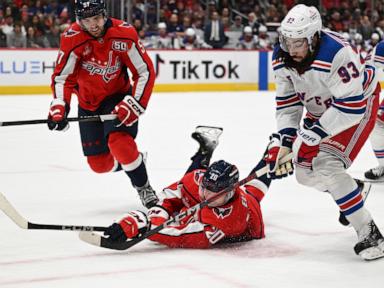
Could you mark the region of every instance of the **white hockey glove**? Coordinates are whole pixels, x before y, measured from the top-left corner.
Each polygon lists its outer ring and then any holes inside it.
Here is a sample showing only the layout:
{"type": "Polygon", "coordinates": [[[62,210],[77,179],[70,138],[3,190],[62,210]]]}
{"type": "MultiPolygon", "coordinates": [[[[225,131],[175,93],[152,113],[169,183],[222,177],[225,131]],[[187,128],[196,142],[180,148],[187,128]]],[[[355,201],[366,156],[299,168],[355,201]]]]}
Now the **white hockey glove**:
{"type": "Polygon", "coordinates": [[[280,163],[280,160],[287,155],[292,152],[292,145],[294,137],[289,135],[283,135],[279,133],[273,133],[270,137],[270,141],[267,147],[267,150],[265,158],[268,170],[267,174],[268,178],[275,179],[279,179],[287,176],[293,174],[293,169],[292,160],[284,163],[280,163]]]}
{"type": "Polygon", "coordinates": [[[47,122],[49,130],[65,131],[69,129],[69,124],[66,118],[69,112],[69,106],[62,99],[56,98],[51,101],[48,117],[48,122],[47,122]]]}
{"type": "Polygon", "coordinates": [[[150,223],[155,226],[159,226],[169,219],[169,214],[166,209],[165,209],[161,206],[156,205],[156,206],[151,207],[148,211],[147,215],[150,223]]]}
{"type": "Polygon", "coordinates": [[[123,219],[121,219],[118,223],[114,223],[110,226],[107,229],[103,234],[110,237],[108,238],[113,241],[122,242],[127,240],[141,235],[146,232],[150,229],[150,224],[148,221],[147,215],[144,212],[137,210],[129,212],[123,219]]]}

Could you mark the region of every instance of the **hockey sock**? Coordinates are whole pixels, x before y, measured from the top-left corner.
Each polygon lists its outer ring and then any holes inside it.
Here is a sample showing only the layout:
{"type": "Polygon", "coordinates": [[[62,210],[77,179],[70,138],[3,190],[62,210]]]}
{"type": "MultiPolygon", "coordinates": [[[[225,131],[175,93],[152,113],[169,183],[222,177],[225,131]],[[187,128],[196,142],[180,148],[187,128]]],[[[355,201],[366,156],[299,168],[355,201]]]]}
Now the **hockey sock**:
{"type": "Polygon", "coordinates": [[[129,171],[125,171],[125,172],[129,177],[134,187],[142,187],[147,184],[148,178],[146,168],[144,161],[141,161],[141,163],[138,167],[133,170],[129,171]]]}

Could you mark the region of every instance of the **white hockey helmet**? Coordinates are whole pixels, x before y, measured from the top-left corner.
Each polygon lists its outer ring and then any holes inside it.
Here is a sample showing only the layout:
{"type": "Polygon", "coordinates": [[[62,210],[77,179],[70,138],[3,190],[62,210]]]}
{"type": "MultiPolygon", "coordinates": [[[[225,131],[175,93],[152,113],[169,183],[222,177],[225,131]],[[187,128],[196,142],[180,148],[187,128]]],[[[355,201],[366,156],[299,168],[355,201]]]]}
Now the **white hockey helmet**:
{"type": "Polygon", "coordinates": [[[284,40],[286,38],[299,39],[303,38],[307,39],[310,50],[313,51],[312,43],[313,37],[319,31],[319,36],[322,28],[322,23],[321,16],[319,12],[316,7],[312,6],[307,6],[303,4],[298,4],[291,9],[287,14],[281,23],[280,29],[280,33],[279,38],[281,46],[284,51],[288,52],[288,50],[284,40]]]}
{"type": "Polygon", "coordinates": [[[188,36],[191,37],[195,36],[196,33],[194,29],[192,28],[188,28],[185,33],[187,37],[188,36]]]}

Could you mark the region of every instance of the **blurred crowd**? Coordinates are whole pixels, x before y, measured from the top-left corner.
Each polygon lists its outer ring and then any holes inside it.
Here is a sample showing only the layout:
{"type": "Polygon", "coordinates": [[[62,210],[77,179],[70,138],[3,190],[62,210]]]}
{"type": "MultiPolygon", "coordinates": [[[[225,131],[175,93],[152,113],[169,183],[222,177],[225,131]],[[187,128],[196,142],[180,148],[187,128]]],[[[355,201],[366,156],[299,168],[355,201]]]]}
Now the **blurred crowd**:
{"type": "MultiPolygon", "coordinates": [[[[384,39],[384,0],[367,1],[357,0],[338,0],[306,1],[284,0],[188,0],[131,0],[132,7],[128,9],[132,23],[138,32],[142,42],[147,48],[168,49],[271,49],[277,39],[277,32],[279,24],[290,8],[297,3],[303,3],[319,7],[322,12],[323,23],[324,27],[339,32],[361,51],[370,51],[375,44],[384,39]]],[[[0,47],[19,48],[59,48],[60,34],[74,21],[73,8],[73,1],[51,0],[0,0],[0,47]]]]}

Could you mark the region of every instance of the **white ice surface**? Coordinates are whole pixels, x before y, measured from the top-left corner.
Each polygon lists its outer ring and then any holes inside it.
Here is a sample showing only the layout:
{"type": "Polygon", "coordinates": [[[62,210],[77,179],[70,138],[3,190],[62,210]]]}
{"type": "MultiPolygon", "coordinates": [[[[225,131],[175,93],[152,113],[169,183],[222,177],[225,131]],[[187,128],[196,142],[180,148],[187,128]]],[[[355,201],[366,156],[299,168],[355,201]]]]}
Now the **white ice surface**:
{"type": "MultiPolygon", "coordinates": [[[[213,287],[350,287],[384,287],[384,259],[365,263],[352,251],[357,239],[352,228],[343,227],[337,222],[338,210],[330,196],[297,184],[293,177],[274,183],[262,203],[266,232],[265,239],[208,250],[172,250],[146,240],[125,252],[113,251],[91,246],[79,240],[76,232],[22,230],[0,211],[0,287],[58,287],[213,287]]],[[[82,155],[77,124],[73,123],[66,133],[50,132],[45,125],[0,127],[0,190],[25,218],[36,223],[107,226],[130,210],[142,208],[128,178],[122,173],[98,175],[90,171],[82,155]]],[[[258,161],[267,143],[268,135],[275,130],[274,113],[274,94],[257,92],[154,94],[147,112],[142,118],[137,140],[141,151],[148,151],[148,169],[152,185],[158,190],[182,176],[198,145],[189,137],[196,125],[213,125],[225,127],[213,160],[224,159],[237,164],[244,178],[258,161]]],[[[0,96],[0,121],[45,118],[51,97],[42,96],[0,96]]],[[[384,186],[375,184],[366,204],[379,227],[384,231],[384,186]]],[[[350,169],[352,176],[361,177],[364,171],[377,164],[368,143],[350,169]]],[[[76,116],[75,106],[69,116],[76,116]]]]}

